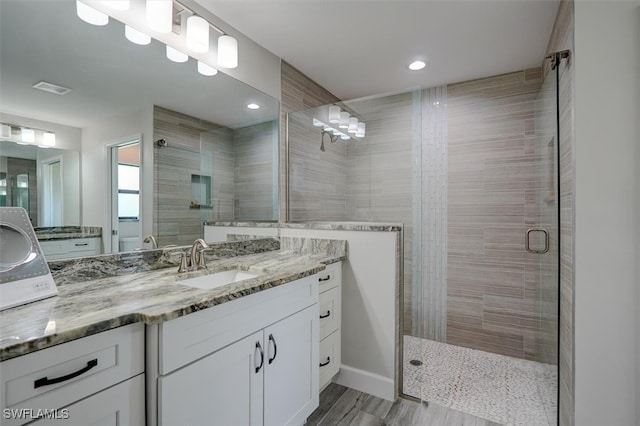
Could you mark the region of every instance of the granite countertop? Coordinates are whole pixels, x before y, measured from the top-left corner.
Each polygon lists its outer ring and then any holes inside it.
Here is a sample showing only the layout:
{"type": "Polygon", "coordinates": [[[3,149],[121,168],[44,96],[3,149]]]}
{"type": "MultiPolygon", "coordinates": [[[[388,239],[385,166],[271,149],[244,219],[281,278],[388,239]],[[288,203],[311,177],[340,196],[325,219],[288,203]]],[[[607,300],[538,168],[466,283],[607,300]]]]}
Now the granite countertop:
{"type": "Polygon", "coordinates": [[[39,227],[35,228],[36,237],[37,237],[39,241],[57,240],[81,238],[94,238],[101,237],[102,233],[102,227],[82,226],[59,226],[57,227],[39,227]]]}
{"type": "Polygon", "coordinates": [[[71,239],[92,238],[99,238],[102,236],[91,233],[82,233],[70,232],[68,233],[38,233],[36,238],[40,241],[61,240],[71,239]]]}
{"type": "Polygon", "coordinates": [[[260,222],[218,221],[208,221],[203,224],[209,226],[241,227],[276,228],[303,229],[336,230],[361,231],[384,232],[397,232],[402,231],[404,225],[400,223],[372,222],[342,221],[316,221],[294,222],[281,223],[275,222],[260,222]]]}
{"type": "Polygon", "coordinates": [[[5,360],[68,341],[136,322],[155,324],[175,318],[315,274],[325,268],[325,264],[333,263],[346,259],[345,254],[323,254],[307,255],[285,250],[279,250],[218,260],[210,261],[206,270],[183,273],[178,273],[175,267],[66,284],[57,286],[60,295],[0,312],[0,362],[5,360]],[[260,274],[258,277],[210,290],[199,289],[177,284],[176,281],[230,269],[241,269],[260,274]]]}

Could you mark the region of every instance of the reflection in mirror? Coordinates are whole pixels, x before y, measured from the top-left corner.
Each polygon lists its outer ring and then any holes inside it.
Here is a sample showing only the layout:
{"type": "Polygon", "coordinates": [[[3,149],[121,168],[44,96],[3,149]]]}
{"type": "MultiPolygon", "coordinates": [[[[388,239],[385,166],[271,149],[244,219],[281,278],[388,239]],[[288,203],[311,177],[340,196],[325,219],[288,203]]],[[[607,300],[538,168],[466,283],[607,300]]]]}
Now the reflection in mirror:
{"type": "Polygon", "coordinates": [[[220,72],[213,76],[199,75],[195,60],[175,64],[167,59],[165,45],[155,40],[143,47],[125,39],[124,25],[112,18],[106,26],[91,26],[77,17],[75,0],[46,1],[3,0],[0,21],[0,123],[11,124],[14,134],[22,127],[55,132],[55,148],[50,148],[41,165],[36,154],[28,159],[36,161],[37,178],[32,186],[29,179],[29,208],[34,224],[60,224],[102,228],[101,252],[114,252],[120,249],[120,242],[110,237],[121,225],[112,220],[109,146],[139,134],[140,152],[139,222],[136,234],[125,248],[152,248],[148,235],[154,235],[159,245],[188,244],[203,235],[203,222],[219,220],[278,220],[277,164],[279,104],[277,100],[220,72]],[[192,175],[210,177],[210,185],[199,186],[198,197],[192,196],[192,175]],[[50,84],[71,90],[63,95],[33,87],[53,88],[50,84]],[[76,153],[75,167],[63,152],[76,153]],[[61,170],[51,154],[59,151],[61,170]],[[249,104],[258,104],[260,109],[248,109],[249,104]],[[67,178],[73,167],[76,178],[67,178]]]}

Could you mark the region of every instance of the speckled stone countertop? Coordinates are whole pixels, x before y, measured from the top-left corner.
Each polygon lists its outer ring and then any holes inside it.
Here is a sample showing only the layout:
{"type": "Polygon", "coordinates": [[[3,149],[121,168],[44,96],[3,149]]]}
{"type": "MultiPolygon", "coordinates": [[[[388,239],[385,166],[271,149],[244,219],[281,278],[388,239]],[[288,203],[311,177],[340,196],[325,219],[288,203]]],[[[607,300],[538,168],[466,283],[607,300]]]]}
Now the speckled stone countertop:
{"type": "Polygon", "coordinates": [[[136,322],[151,324],[163,322],[314,274],[324,269],[324,265],[346,259],[346,253],[303,254],[289,250],[278,250],[212,261],[205,270],[179,274],[175,267],[66,284],[57,286],[60,295],[0,312],[0,361],[5,360],[68,341],[136,322]],[[240,269],[261,274],[257,277],[209,290],[199,289],[177,284],[177,281],[230,269],[240,269]]]}
{"type": "Polygon", "coordinates": [[[92,238],[101,237],[102,233],[102,227],[74,226],[61,226],[59,227],[35,227],[36,238],[40,241],[69,239],[82,238],[92,238]]]}

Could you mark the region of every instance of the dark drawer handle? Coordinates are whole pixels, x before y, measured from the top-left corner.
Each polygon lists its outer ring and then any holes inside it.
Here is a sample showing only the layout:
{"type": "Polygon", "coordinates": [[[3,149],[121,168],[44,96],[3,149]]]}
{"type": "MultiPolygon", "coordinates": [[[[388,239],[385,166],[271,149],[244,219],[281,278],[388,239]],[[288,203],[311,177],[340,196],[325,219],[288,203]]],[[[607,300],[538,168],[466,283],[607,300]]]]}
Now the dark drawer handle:
{"type": "Polygon", "coordinates": [[[331,275],[326,276],[328,277],[323,278],[319,278],[319,282],[322,282],[327,281],[331,279],[331,275]]]}
{"type": "Polygon", "coordinates": [[[86,367],[83,368],[77,371],[61,377],[50,379],[46,377],[41,378],[34,381],[34,388],[38,388],[44,386],[51,385],[63,382],[72,379],[81,375],[85,373],[98,365],[98,359],[94,359],[89,361],[88,360],[86,367]]]}
{"type": "Polygon", "coordinates": [[[261,346],[260,342],[256,342],[256,349],[259,350],[260,356],[261,361],[259,366],[255,368],[255,373],[258,373],[263,366],[264,362],[264,352],[261,346]]]}
{"type": "Polygon", "coordinates": [[[318,365],[321,367],[323,367],[329,365],[331,361],[329,355],[327,358],[327,361],[323,363],[322,362],[318,365]]]}
{"type": "Polygon", "coordinates": [[[82,246],[88,246],[88,243],[75,243],[76,248],[77,247],[82,246]]]}
{"type": "Polygon", "coordinates": [[[270,364],[276,359],[277,353],[277,345],[275,339],[271,333],[269,336],[269,341],[274,343],[273,344],[274,350],[274,354],[272,358],[269,358],[268,363],[269,364],[270,364]]]}
{"type": "Polygon", "coordinates": [[[328,318],[331,314],[330,310],[324,315],[320,315],[319,319],[320,318],[321,319],[328,318]]]}

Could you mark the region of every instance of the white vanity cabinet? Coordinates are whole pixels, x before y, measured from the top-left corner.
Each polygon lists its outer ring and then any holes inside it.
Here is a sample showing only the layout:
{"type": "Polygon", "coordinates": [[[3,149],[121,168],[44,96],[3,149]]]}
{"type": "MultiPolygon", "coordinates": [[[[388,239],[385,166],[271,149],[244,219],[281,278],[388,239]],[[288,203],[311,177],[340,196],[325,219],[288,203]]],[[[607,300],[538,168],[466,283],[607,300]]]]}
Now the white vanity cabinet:
{"type": "Polygon", "coordinates": [[[328,385],[331,380],[339,371],[341,363],[341,327],[342,295],[342,262],[339,262],[327,265],[326,269],[319,274],[319,309],[320,331],[319,374],[319,386],[321,390],[328,385]]]}
{"type": "Polygon", "coordinates": [[[318,298],[318,276],[314,275],[148,328],[147,332],[148,364],[147,379],[148,399],[158,401],[148,414],[151,423],[166,426],[179,424],[198,425],[265,425],[269,426],[302,425],[318,405],[318,355],[319,333],[318,298]],[[158,347],[156,356],[148,351],[150,347],[158,347]],[[149,365],[156,375],[149,374],[149,365]]]}
{"type": "Polygon", "coordinates": [[[47,260],[53,260],[78,257],[91,256],[101,254],[101,237],[92,237],[90,238],[75,238],[69,239],[47,240],[40,241],[39,243],[44,255],[47,260]]]}
{"type": "Polygon", "coordinates": [[[0,363],[2,419],[2,425],[20,425],[33,421],[39,413],[46,416],[31,424],[43,425],[52,424],[79,425],[116,425],[125,424],[135,426],[145,426],[144,375],[144,325],[137,323],[89,336],[11,359],[0,363]]]}

